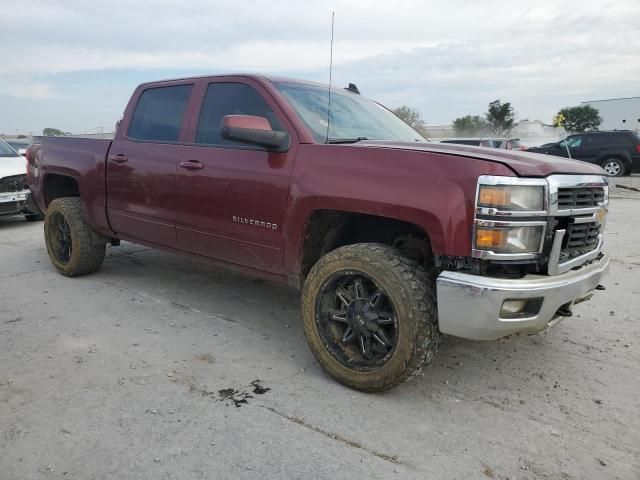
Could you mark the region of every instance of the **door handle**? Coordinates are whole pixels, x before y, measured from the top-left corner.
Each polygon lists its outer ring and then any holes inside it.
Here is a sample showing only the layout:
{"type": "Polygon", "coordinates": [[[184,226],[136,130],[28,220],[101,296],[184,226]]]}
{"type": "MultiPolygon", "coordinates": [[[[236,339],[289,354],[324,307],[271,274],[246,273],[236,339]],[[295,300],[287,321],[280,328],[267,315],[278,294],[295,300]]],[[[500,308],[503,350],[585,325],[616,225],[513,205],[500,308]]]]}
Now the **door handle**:
{"type": "Polygon", "coordinates": [[[196,160],[187,160],[189,161],[184,161],[180,162],[179,166],[186,169],[191,170],[203,169],[204,165],[200,162],[196,160]]]}
{"type": "Polygon", "coordinates": [[[116,163],[120,164],[124,163],[128,161],[128,157],[126,155],[122,154],[118,154],[116,155],[112,155],[108,158],[112,161],[116,163]]]}

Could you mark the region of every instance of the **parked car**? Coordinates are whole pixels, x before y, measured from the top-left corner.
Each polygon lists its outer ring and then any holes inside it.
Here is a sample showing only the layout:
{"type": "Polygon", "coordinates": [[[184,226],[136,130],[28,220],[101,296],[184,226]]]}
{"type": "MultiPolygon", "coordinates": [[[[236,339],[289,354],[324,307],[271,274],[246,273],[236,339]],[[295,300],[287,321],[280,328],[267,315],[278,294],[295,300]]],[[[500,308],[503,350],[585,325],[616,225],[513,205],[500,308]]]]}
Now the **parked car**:
{"type": "Polygon", "coordinates": [[[5,142],[10,146],[22,156],[26,156],[26,152],[29,146],[32,142],[27,140],[17,139],[5,139],[5,142]]]}
{"type": "Polygon", "coordinates": [[[29,150],[29,185],[40,208],[45,209],[44,240],[53,266],[63,275],[74,276],[95,272],[104,261],[106,244],[116,245],[125,240],[175,252],[294,285],[302,290],[302,319],[309,346],[320,364],[341,383],[365,391],[384,391],[416,375],[437,351],[442,333],[481,341],[544,330],[572,312],[573,305],[587,299],[599,285],[610,263],[603,249],[603,231],[608,201],[608,179],[600,167],[577,161],[497,149],[430,143],[387,109],[357,93],[336,88],[331,91],[331,112],[327,111],[329,89],[321,84],[252,75],[232,75],[180,79],[142,84],[133,93],[113,140],[60,137],[47,137],[29,150]]]}
{"type": "Polygon", "coordinates": [[[29,190],[26,186],[26,163],[24,158],[4,141],[0,139],[0,215],[8,215],[23,214],[28,221],[33,221],[42,220],[43,216],[40,211],[32,201],[29,190]]]}
{"type": "Polygon", "coordinates": [[[637,132],[620,130],[615,131],[590,132],[571,135],[559,142],[552,143],[529,149],[526,151],[565,157],[569,157],[602,166],[606,173],[611,176],[622,176],[640,170],[640,137],[637,132]]]}
{"type": "Polygon", "coordinates": [[[512,150],[516,150],[520,149],[520,138],[460,138],[458,139],[448,139],[440,141],[440,143],[451,143],[455,144],[479,146],[494,148],[499,148],[512,150]]]}

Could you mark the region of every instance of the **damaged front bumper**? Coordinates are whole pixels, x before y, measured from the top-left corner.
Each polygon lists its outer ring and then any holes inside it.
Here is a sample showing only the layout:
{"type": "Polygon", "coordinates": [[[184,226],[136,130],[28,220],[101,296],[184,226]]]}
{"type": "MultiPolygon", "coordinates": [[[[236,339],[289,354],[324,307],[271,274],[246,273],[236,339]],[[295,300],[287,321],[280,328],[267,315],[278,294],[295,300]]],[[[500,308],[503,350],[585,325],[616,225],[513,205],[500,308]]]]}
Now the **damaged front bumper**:
{"type": "Polygon", "coordinates": [[[12,192],[4,192],[0,193],[0,215],[17,214],[30,211],[30,205],[32,205],[30,201],[30,191],[27,189],[22,191],[12,192]]]}
{"type": "Polygon", "coordinates": [[[440,274],[437,280],[438,314],[440,331],[446,334],[476,340],[491,340],[518,333],[535,333],[545,330],[564,316],[570,315],[572,305],[589,298],[609,268],[610,259],[608,255],[602,253],[599,258],[577,269],[553,276],[529,275],[519,279],[506,279],[487,277],[459,272],[445,271],[440,274]],[[507,306],[515,305],[523,309],[519,312],[507,306]]]}

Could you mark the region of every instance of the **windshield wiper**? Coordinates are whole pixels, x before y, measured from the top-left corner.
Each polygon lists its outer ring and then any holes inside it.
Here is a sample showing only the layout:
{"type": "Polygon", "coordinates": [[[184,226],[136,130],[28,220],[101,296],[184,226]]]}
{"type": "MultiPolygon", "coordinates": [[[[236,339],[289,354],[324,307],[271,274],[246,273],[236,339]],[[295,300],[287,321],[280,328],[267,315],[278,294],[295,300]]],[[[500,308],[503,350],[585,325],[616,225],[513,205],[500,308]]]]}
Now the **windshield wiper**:
{"type": "Polygon", "coordinates": [[[332,138],[328,139],[327,143],[330,144],[343,144],[356,143],[360,141],[367,140],[369,139],[366,137],[357,137],[355,138],[332,138]]]}

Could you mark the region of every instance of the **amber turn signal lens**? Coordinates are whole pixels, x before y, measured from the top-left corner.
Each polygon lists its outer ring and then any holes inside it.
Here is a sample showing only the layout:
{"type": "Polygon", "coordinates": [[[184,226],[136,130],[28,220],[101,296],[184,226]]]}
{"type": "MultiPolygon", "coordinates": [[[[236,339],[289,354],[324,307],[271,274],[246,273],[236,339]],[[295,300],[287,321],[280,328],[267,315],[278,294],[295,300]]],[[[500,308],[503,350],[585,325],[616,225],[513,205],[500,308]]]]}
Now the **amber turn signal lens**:
{"type": "Polygon", "coordinates": [[[505,230],[488,229],[482,228],[478,228],[476,231],[476,247],[488,249],[489,248],[496,248],[503,247],[507,244],[508,232],[505,230]]]}
{"type": "Polygon", "coordinates": [[[490,187],[484,186],[480,188],[478,204],[482,206],[492,207],[505,206],[509,206],[511,202],[510,193],[509,189],[498,187],[490,187]]]}

